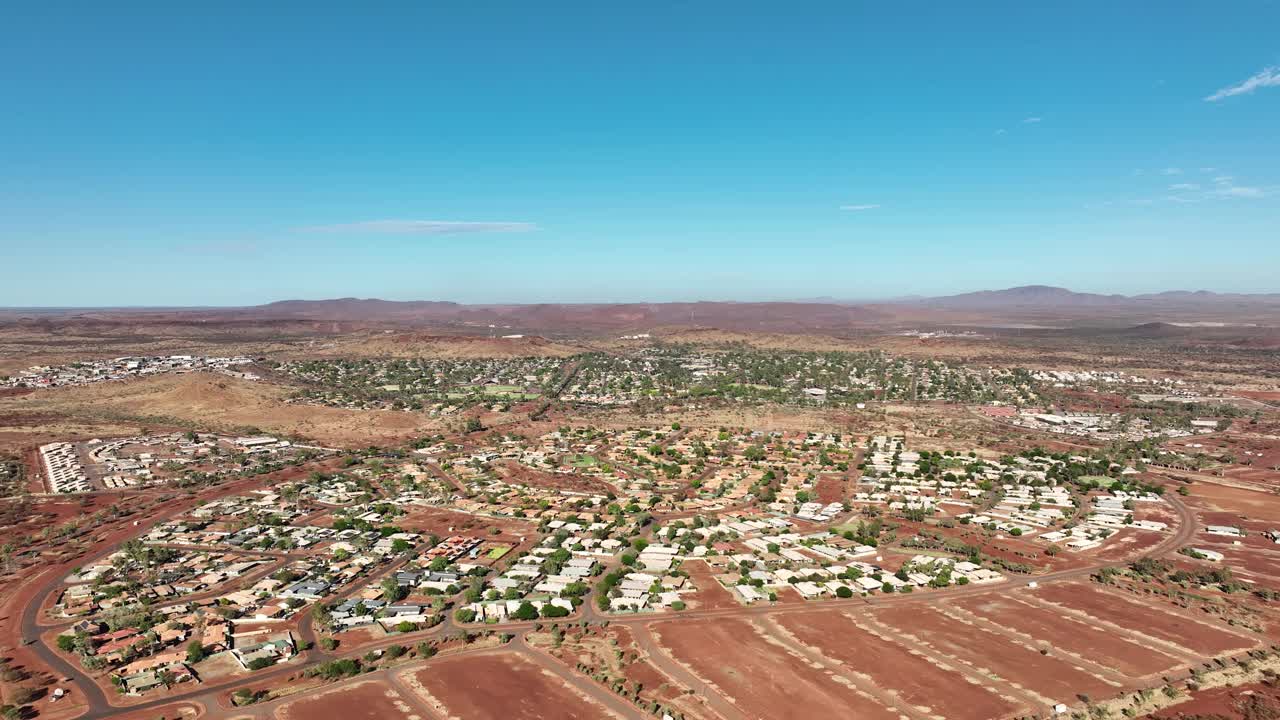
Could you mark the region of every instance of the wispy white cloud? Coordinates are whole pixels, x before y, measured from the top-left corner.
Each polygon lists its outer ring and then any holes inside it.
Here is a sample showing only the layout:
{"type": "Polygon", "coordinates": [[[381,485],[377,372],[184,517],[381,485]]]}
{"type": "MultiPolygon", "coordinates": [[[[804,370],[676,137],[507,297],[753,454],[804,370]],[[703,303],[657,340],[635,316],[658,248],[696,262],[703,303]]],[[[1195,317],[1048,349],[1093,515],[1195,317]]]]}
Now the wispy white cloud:
{"type": "Polygon", "coordinates": [[[995,135],[1003,135],[1007,133],[1007,130],[1003,128],[1000,128],[995,131],[995,135]]]}
{"type": "Polygon", "coordinates": [[[877,209],[882,206],[878,204],[852,204],[848,205],[841,205],[839,210],[848,211],[863,211],[877,209]]]}
{"type": "Polygon", "coordinates": [[[1033,124],[1042,122],[1043,118],[1038,116],[1032,116],[1025,118],[1022,122],[1025,124],[1033,124]]]}
{"type": "Polygon", "coordinates": [[[1267,196],[1268,191],[1262,188],[1247,186],[1233,186],[1220,187],[1212,191],[1213,194],[1223,197],[1255,199],[1267,196]]]}
{"type": "Polygon", "coordinates": [[[1210,187],[1205,187],[1192,183],[1183,183],[1171,185],[1170,189],[1178,194],[1168,196],[1168,200],[1181,203],[1195,203],[1215,200],[1238,199],[1259,199],[1273,197],[1278,189],[1274,187],[1265,187],[1236,185],[1230,176],[1221,176],[1214,178],[1214,182],[1210,187]]]}
{"type": "MultiPolygon", "coordinates": [[[[1222,174],[1208,178],[1208,182],[1176,182],[1169,184],[1164,192],[1144,196],[1110,200],[1103,203],[1094,203],[1086,207],[1095,208],[1119,205],[1148,207],[1164,203],[1191,204],[1243,200],[1268,200],[1280,197],[1280,186],[1256,185],[1238,185],[1234,176],[1222,174]]],[[[1180,168],[1169,167],[1159,171],[1162,175],[1175,176],[1184,174],[1180,168]]],[[[1201,167],[1200,172],[1218,172],[1217,168],[1201,167]]],[[[1132,174],[1136,177],[1145,174],[1140,170],[1134,170],[1132,174]]]]}
{"type": "Polygon", "coordinates": [[[430,235],[476,233],[504,233],[533,231],[537,229],[536,224],[523,222],[486,222],[464,221],[413,220],[387,219],[307,227],[302,230],[309,232],[344,233],[373,233],[430,235]]]}
{"type": "Polygon", "coordinates": [[[1205,102],[1216,102],[1234,96],[1250,94],[1261,88],[1272,87],[1280,87],[1280,66],[1271,66],[1264,69],[1243,81],[1235,85],[1223,88],[1204,98],[1205,102]]]}

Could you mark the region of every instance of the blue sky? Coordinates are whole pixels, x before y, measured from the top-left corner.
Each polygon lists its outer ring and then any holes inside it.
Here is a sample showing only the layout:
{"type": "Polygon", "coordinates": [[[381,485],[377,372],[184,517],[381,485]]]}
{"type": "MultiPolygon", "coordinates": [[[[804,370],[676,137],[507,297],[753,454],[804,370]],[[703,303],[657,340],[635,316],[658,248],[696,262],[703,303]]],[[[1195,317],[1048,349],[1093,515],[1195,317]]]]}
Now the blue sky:
{"type": "Polygon", "coordinates": [[[140,3],[29,3],[6,10],[0,41],[0,306],[235,305],[291,298],[367,297],[505,302],[894,297],[1044,283],[1106,293],[1205,288],[1244,292],[1280,291],[1280,48],[1278,3],[849,3],[598,3],[363,3],[349,12],[311,3],[140,3]]]}

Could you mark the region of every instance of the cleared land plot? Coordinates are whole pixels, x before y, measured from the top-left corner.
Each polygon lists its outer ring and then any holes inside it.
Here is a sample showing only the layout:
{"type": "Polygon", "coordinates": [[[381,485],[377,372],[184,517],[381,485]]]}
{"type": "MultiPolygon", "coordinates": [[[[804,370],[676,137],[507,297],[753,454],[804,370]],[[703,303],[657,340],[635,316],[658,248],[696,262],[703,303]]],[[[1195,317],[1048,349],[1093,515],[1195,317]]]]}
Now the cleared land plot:
{"type": "Polygon", "coordinates": [[[425,702],[450,717],[471,720],[540,720],[552,716],[569,720],[594,720],[613,716],[604,707],[586,699],[551,672],[514,653],[494,653],[441,659],[405,676],[414,691],[421,693],[425,702]]]}
{"type": "Polygon", "coordinates": [[[988,671],[1052,701],[1073,703],[1078,694],[1103,697],[1113,694],[1116,688],[1062,659],[1045,655],[1016,643],[1007,637],[959,622],[929,608],[903,606],[875,611],[874,615],[877,619],[932,646],[941,652],[988,671]]]}
{"type": "Polygon", "coordinates": [[[419,717],[412,706],[392,688],[381,681],[369,681],[346,685],[324,692],[289,702],[277,710],[276,716],[282,720],[308,720],[321,717],[339,717],[345,720],[381,720],[392,717],[407,718],[419,717]]]}
{"type": "Polygon", "coordinates": [[[710,682],[719,693],[747,717],[772,720],[821,716],[897,720],[898,713],[861,694],[802,659],[765,640],[748,621],[737,619],[658,622],[651,627],[660,644],[672,657],[698,676],[710,682]]]}
{"type": "Polygon", "coordinates": [[[1022,603],[1008,598],[992,595],[986,595],[953,602],[955,606],[975,615],[1032,637],[1051,650],[1059,648],[1107,665],[1130,677],[1136,678],[1173,669],[1179,665],[1178,660],[1148,647],[1127,641],[1113,632],[1084,623],[1069,615],[1022,603]]]}
{"type": "Polygon", "coordinates": [[[71,420],[94,419],[147,423],[150,427],[189,424],[234,435],[247,427],[259,428],[267,433],[308,438],[326,446],[355,447],[386,444],[438,430],[440,424],[421,414],[387,411],[362,411],[288,403],[289,389],[264,382],[254,382],[206,373],[149,377],[125,382],[61,388],[23,396],[0,399],[0,414],[13,413],[52,412],[71,420]]]}
{"type": "Polygon", "coordinates": [[[1180,646],[1202,655],[1213,656],[1254,647],[1257,643],[1214,626],[1194,621],[1180,615],[1170,606],[1153,607],[1136,604],[1117,594],[1096,590],[1091,586],[1078,583],[1053,583],[1037,589],[1032,595],[1044,600],[1086,613],[1091,616],[1180,646]]]}
{"type": "Polygon", "coordinates": [[[491,528],[497,527],[510,535],[529,535],[536,526],[528,521],[494,518],[464,513],[441,508],[431,508],[416,506],[407,509],[406,514],[395,519],[395,524],[406,531],[437,535],[441,537],[447,537],[451,535],[472,535],[487,538],[491,536],[491,528]]]}
{"type": "Polygon", "coordinates": [[[1280,523],[1280,504],[1275,501],[1275,494],[1265,489],[1251,490],[1205,482],[1196,482],[1191,487],[1191,502],[1200,508],[1246,515],[1251,519],[1268,523],[1280,523]]]}
{"type": "Polygon", "coordinates": [[[700,560],[687,560],[683,564],[681,569],[687,572],[698,592],[690,597],[699,609],[716,609],[741,607],[740,603],[736,600],[731,591],[721,585],[708,565],[700,560]]]}
{"type": "Polygon", "coordinates": [[[812,647],[823,655],[871,678],[878,687],[895,692],[902,701],[935,714],[958,720],[984,720],[1005,715],[1020,709],[1017,705],[966,679],[958,673],[943,669],[929,660],[896,643],[887,641],[859,627],[846,615],[834,610],[811,613],[779,616],[776,621],[799,641],[812,647]]]}
{"type": "MultiPolygon", "coordinates": [[[[635,632],[628,626],[614,624],[599,632],[585,633],[580,628],[570,627],[559,646],[554,645],[549,634],[540,639],[538,646],[569,668],[576,668],[580,662],[594,673],[604,671],[610,678],[623,677],[626,681],[641,686],[640,697],[645,702],[657,701],[666,706],[674,706],[688,720],[715,720],[720,717],[703,704],[707,702],[703,696],[686,694],[684,687],[663,673],[649,658],[647,651],[637,643],[635,632]]],[[[641,629],[646,637],[649,633],[641,629]]]]}

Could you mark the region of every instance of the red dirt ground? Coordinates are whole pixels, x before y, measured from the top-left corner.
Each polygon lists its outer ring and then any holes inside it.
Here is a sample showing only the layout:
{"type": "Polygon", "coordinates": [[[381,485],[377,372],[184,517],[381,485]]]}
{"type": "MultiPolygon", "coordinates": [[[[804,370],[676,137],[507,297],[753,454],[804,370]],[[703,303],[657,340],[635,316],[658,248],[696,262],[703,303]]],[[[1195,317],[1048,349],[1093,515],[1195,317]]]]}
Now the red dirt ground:
{"type": "Polygon", "coordinates": [[[1075,703],[1076,694],[1104,697],[1115,693],[1116,688],[1071,664],[1065,659],[1042,655],[1038,652],[1013,643],[1003,636],[958,622],[929,608],[900,606],[875,611],[875,617],[886,624],[918,638],[946,654],[954,656],[981,668],[986,668],[1009,681],[1030,689],[1045,697],[1058,701],[1075,703]]]}
{"type": "Polygon", "coordinates": [[[1092,616],[1180,646],[1200,654],[1211,656],[1246,649],[1258,644],[1214,626],[1192,620],[1179,614],[1170,606],[1161,605],[1157,608],[1136,604],[1119,595],[1102,591],[1081,583],[1052,583],[1033,591],[1034,596],[1069,608],[1082,611],[1092,616]]]}
{"type": "MultiPolygon", "coordinates": [[[[642,658],[626,661],[622,671],[627,681],[642,685],[641,698],[647,701],[656,699],[666,705],[676,704],[684,716],[690,720],[714,720],[719,717],[701,705],[697,697],[686,694],[683,688],[670,679],[648,660],[642,658]]],[[[558,648],[553,648],[547,651],[571,669],[581,662],[593,667],[600,661],[580,644],[582,637],[581,630],[570,629],[566,634],[564,644],[558,648]]],[[[644,652],[636,643],[632,629],[626,626],[614,624],[602,631],[604,635],[616,641],[616,649],[626,655],[644,652]]]]}
{"type": "Polygon", "coordinates": [[[618,492],[618,488],[599,478],[575,474],[549,473],[532,469],[512,461],[494,464],[507,483],[554,489],[603,494],[618,492]]]}
{"type": "Polygon", "coordinates": [[[1061,553],[1055,556],[1046,555],[1044,551],[1047,546],[1042,542],[1035,541],[1030,536],[1016,537],[1005,535],[1001,540],[987,535],[973,526],[960,525],[950,528],[907,521],[894,520],[901,525],[897,531],[898,537],[908,537],[923,529],[931,534],[940,534],[946,538],[956,539],[968,544],[979,546],[984,554],[992,558],[998,558],[1012,562],[1029,565],[1039,570],[1058,571],[1090,564],[1090,558],[1085,553],[1061,553]]]}
{"type": "Polygon", "coordinates": [[[1254,519],[1280,524],[1280,503],[1274,493],[1264,490],[1254,491],[1207,482],[1196,482],[1191,487],[1191,496],[1193,504],[1213,510],[1242,514],[1254,519]]]}
{"type": "Polygon", "coordinates": [[[968,682],[962,675],[941,668],[919,655],[914,654],[898,644],[886,641],[855,625],[851,619],[837,611],[822,611],[813,613],[779,616],[777,622],[800,641],[857,672],[870,676],[878,687],[896,692],[901,700],[918,707],[928,707],[930,713],[960,720],[984,720],[1026,710],[976,684],[968,682]]]}
{"type": "Polygon", "coordinates": [[[457,534],[489,538],[488,529],[492,527],[499,527],[506,533],[518,536],[533,534],[536,525],[528,522],[484,517],[443,509],[416,507],[409,507],[405,515],[395,519],[395,524],[406,531],[437,535],[441,538],[457,534]]]}
{"type": "Polygon", "coordinates": [[[1125,640],[1114,633],[1096,628],[1065,615],[992,594],[954,601],[955,606],[1005,627],[1032,636],[1049,648],[1060,648],[1111,667],[1134,679],[1152,674],[1165,672],[1178,666],[1179,660],[1151,649],[1125,640]]]}
{"type": "Polygon", "coordinates": [[[1270,469],[1280,464],[1280,444],[1268,438],[1240,434],[1232,432],[1208,437],[1195,437],[1183,438],[1166,443],[1167,447],[1174,448],[1190,454],[1204,453],[1217,459],[1227,453],[1234,457],[1235,464],[1227,472],[1232,475],[1233,470],[1244,470],[1251,469],[1268,472],[1272,478],[1280,478],[1280,473],[1270,469]]]}
{"type": "Polygon", "coordinates": [[[742,606],[734,597],[731,591],[723,587],[715,578],[713,573],[707,564],[700,560],[686,560],[680,568],[689,573],[689,577],[697,589],[697,593],[691,598],[699,608],[706,609],[735,608],[742,606]]]}
{"type": "Polygon", "coordinates": [[[1229,565],[1236,569],[1242,570],[1269,579],[1280,579],[1280,553],[1247,547],[1220,546],[1212,548],[1224,554],[1229,565]]]}
{"type": "Polygon", "coordinates": [[[1255,720],[1259,718],[1273,718],[1280,715],[1280,690],[1260,683],[1231,687],[1220,687],[1195,692],[1189,700],[1167,709],[1148,715],[1153,720],[1191,720],[1195,718],[1202,720],[1255,720]],[[1252,708],[1252,714],[1246,714],[1252,708]]]}
{"type": "Polygon", "coordinates": [[[825,504],[835,502],[841,502],[844,498],[845,488],[842,475],[836,475],[827,474],[819,476],[815,490],[818,501],[825,504]]]}
{"type": "MultiPolygon", "coordinates": [[[[641,683],[644,689],[642,695],[646,696],[652,694],[668,702],[675,701],[682,697],[687,697],[682,689],[647,660],[639,659],[625,665],[625,675],[629,681],[641,683]]],[[[624,626],[616,625],[608,628],[607,632],[617,640],[619,649],[626,651],[638,650],[632,630],[624,626]]],[[[682,703],[682,709],[687,717],[696,718],[707,716],[708,711],[703,710],[694,703],[682,703]]]]}
{"type": "Polygon", "coordinates": [[[807,719],[817,716],[855,717],[861,720],[897,720],[897,713],[843,685],[765,640],[749,622],[739,619],[658,622],[652,628],[660,643],[672,657],[700,676],[715,684],[718,691],[747,717],[764,720],[807,719]],[[732,665],[726,662],[728,652],[733,655],[732,665]]]}
{"type": "Polygon", "coordinates": [[[563,681],[518,655],[509,652],[498,654],[468,655],[434,661],[412,674],[412,679],[446,707],[449,716],[471,720],[541,720],[548,717],[547,708],[555,708],[554,716],[566,720],[595,720],[608,716],[604,708],[583,698],[565,685],[563,681]]]}
{"type": "Polygon", "coordinates": [[[393,717],[406,717],[415,713],[414,708],[392,688],[382,681],[367,681],[351,685],[347,685],[289,702],[277,710],[276,715],[281,720],[307,720],[320,717],[339,717],[345,720],[380,720],[393,717]]]}
{"type": "MultiPolygon", "coordinates": [[[[1090,553],[1086,554],[1100,561],[1113,562],[1132,558],[1142,554],[1158,545],[1168,537],[1166,533],[1130,528],[1126,528],[1106,540],[1103,546],[1090,553]]],[[[1175,523],[1169,523],[1172,528],[1175,523]]]]}
{"type": "Polygon", "coordinates": [[[1273,401],[1280,400],[1280,391],[1259,391],[1233,390],[1232,394],[1239,396],[1266,401],[1273,401]]]}

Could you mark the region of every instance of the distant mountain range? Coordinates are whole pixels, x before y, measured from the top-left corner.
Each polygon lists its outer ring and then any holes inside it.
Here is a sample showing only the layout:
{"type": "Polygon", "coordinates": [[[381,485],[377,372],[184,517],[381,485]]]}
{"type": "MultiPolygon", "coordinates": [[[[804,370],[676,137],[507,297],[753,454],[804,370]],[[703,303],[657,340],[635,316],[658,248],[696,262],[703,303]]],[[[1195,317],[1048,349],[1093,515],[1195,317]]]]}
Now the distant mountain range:
{"type": "Polygon", "coordinates": [[[1121,308],[1154,307],[1163,304],[1182,306],[1204,306],[1237,303],[1268,305],[1280,304],[1280,294],[1224,294],[1207,291],[1175,291],[1129,296],[1114,294],[1109,295],[1077,292],[1065,288],[1042,285],[1027,285],[1008,289],[977,292],[907,301],[931,307],[975,309],[1093,307],[1121,308]]]}
{"type": "Polygon", "coordinates": [[[1119,329],[1154,324],[1185,327],[1280,326],[1280,293],[1251,295],[1200,291],[1175,291],[1128,296],[1076,292],[1062,287],[1032,285],[930,298],[907,297],[873,302],[843,302],[826,298],[785,302],[698,302],[583,304],[465,304],[443,301],[393,301],[374,299],[289,300],[248,307],[208,308],[27,309],[0,310],[0,321],[139,323],[154,322],[201,323],[331,323],[351,327],[426,327],[472,333],[573,335],[641,332],[661,327],[699,327],[738,331],[783,332],[852,332],[876,329],[938,326],[1045,328],[1088,327],[1119,329]]]}

